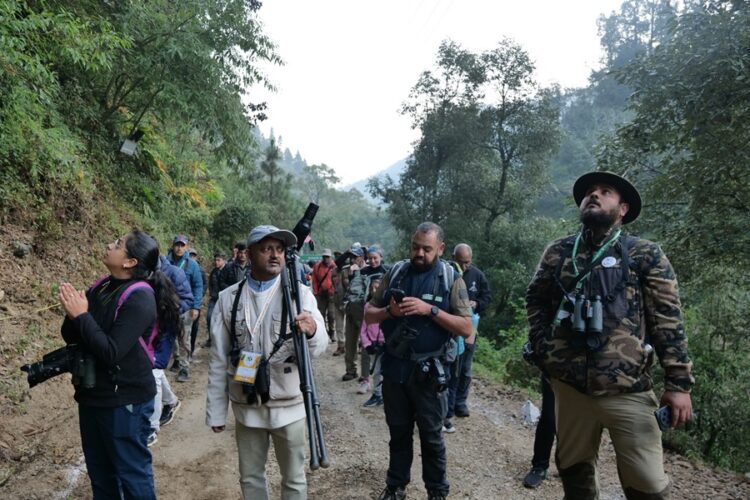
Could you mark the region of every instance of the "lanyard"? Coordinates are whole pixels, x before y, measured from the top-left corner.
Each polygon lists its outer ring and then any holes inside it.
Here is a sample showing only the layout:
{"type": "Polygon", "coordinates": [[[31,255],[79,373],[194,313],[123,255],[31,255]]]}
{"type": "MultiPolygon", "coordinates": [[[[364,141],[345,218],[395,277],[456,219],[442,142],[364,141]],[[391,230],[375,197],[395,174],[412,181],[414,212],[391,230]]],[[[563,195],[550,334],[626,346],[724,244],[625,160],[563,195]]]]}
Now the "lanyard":
{"type": "MultiPolygon", "coordinates": [[[[609,248],[612,244],[618,240],[621,234],[622,230],[618,229],[616,233],[597,251],[591,259],[590,262],[596,262],[609,248]]],[[[582,233],[579,233],[575,241],[572,254],[572,261],[573,269],[577,279],[579,275],[579,270],[576,262],[579,244],[582,238],[582,233]]],[[[583,281],[590,273],[592,269],[589,269],[584,276],[579,279],[576,288],[580,289],[583,281]]]]}
{"type": "MultiPolygon", "coordinates": [[[[251,331],[251,340],[257,338],[259,339],[259,348],[260,346],[260,338],[258,334],[262,322],[266,314],[272,303],[277,291],[278,291],[281,280],[279,278],[269,292],[266,300],[256,319],[255,323],[251,331]]],[[[248,296],[245,302],[245,310],[246,322],[250,317],[250,309],[256,309],[250,305],[254,302],[250,297],[250,291],[248,286],[248,296]]]]}

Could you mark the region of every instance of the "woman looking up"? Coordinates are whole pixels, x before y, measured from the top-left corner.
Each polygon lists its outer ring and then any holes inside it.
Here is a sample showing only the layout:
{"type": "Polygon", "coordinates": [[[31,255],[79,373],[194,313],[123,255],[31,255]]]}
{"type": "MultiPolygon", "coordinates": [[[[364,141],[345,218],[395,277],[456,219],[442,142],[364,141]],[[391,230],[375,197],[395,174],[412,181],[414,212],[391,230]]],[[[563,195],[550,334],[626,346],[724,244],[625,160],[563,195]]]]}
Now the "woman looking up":
{"type": "Polygon", "coordinates": [[[74,377],[75,398],[79,406],[79,418],[82,446],[92,487],[94,499],[124,498],[151,499],[156,498],[152,467],[152,459],[147,442],[156,389],[152,373],[153,345],[158,342],[159,325],[177,324],[179,317],[178,302],[173,285],[158,268],[159,250],[156,241],[148,235],[136,230],[107,245],[103,261],[110,274],[98,281],[86,292],[78,291],[69,283],[60,284],[60,300],[67,315],[60,330],[67,344],[77,344],[85,364],[91,365],[94,377],[74,377]]]}

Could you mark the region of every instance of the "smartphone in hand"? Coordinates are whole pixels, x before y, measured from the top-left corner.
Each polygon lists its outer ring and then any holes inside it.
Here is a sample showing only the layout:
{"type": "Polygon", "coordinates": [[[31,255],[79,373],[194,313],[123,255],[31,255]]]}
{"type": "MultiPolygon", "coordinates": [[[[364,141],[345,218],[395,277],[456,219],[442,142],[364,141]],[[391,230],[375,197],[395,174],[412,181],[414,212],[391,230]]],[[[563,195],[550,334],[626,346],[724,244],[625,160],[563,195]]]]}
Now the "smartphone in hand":
{"type": "Polygon", "coordinates": [[[389,291],[391,292],[391,296],[394,298],[395,302],[400,304],[403,300],[405,296],[405,292],[402,290],[397,288],[393,288],[389,291]]]}
{"type": "Polygon", "coordinates": [[[665,432],[671,428],[672,424],[672,410],[670,406],[666,405],[660,408],[654,412],[657,422],[661,431],[665,432]]]}

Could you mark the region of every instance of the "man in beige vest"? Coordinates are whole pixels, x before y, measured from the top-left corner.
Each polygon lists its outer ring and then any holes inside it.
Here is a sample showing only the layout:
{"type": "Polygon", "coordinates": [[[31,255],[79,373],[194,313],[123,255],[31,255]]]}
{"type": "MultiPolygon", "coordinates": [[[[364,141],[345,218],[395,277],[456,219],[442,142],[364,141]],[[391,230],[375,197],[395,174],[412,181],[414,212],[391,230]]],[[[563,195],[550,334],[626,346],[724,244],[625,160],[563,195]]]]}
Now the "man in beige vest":
{"type": "MultiPolygon", "coordinates": [[[[279,340],[279,336],[289,331],[283,300],[280,275],[284,266],[285,248],[296,244],[294,233],[271,226],[258,226],[251,231],[246,245],[252,269],[248,278],[221,291],[211,321],[211,349],[208,378],[206,422],[217,434],[225,429],[228,402],[231,401],[236,423],[236,435],[239,457],[240,480],[243,499],[268,499],[265,468],[271,438],[281,473],[282,498],[287,500],[308,498],[304,469],[305,449],[305,412],[292,339],[279,340]],[[269,382],[267,392],[263,390],[262,377],[255,379],[256,374],[267,373],[269,382]],[[262,360],[268,360],[268,372],[255,368],[262,360]],[[232,312],[236,305],[234,333],[232,327],[232,312]]],[[[299,331],[307,337],[311,356],[317,356],[326,350],[328,339],[324,321],[318,310],[315,298],[309,288],[300,284],[301,306],[303,312],[295,318],[299,331]]]]}

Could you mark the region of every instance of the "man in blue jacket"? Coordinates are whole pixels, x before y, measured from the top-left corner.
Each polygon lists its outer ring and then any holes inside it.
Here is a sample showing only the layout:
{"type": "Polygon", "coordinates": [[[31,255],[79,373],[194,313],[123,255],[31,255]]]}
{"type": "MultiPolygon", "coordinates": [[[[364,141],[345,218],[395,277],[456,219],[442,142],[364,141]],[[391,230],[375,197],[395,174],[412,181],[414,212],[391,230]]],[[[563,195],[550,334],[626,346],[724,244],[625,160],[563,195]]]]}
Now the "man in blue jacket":
{"type": "Polygon", "coordinates": [[[177,382],[186,382],[190,376],[188,371],[190,356],[190,334],[193,321],[197,319],[201,308],[203,293],[203,281],[200,269],[197,263],[189,258],[188,251],[189,239],[184,235],[177,235],[174,239],[168,258],[169,262],[184,271],[190,285],[193,296],[193,300],[188,311],[182,314],[182,328],[177,337],[178,345],[175,351],[175,363],[179,371],[177,378],[177,382]]]}
{"type": "MultiPolygon", "coordinates": [[[[163,370],[167,368],[177,334],[172,328],[167,327],[167,329],[158,345],[155,345],[153,374],[155,379],[157,392],[155,398],[154,411],[150,419],[151,431],[148,440],[148,447],[156,443],[160,425],[165,425],[171,422],[180,404],[179,400],[172,390],[163,370]]],[[[186,275],[180,268],[169,263],[166,257],[160,256],[159,269],[172,281],[180,302],[180,313],[183,314],[191,308],[193,301],[193,294],[186,275]]]]}

